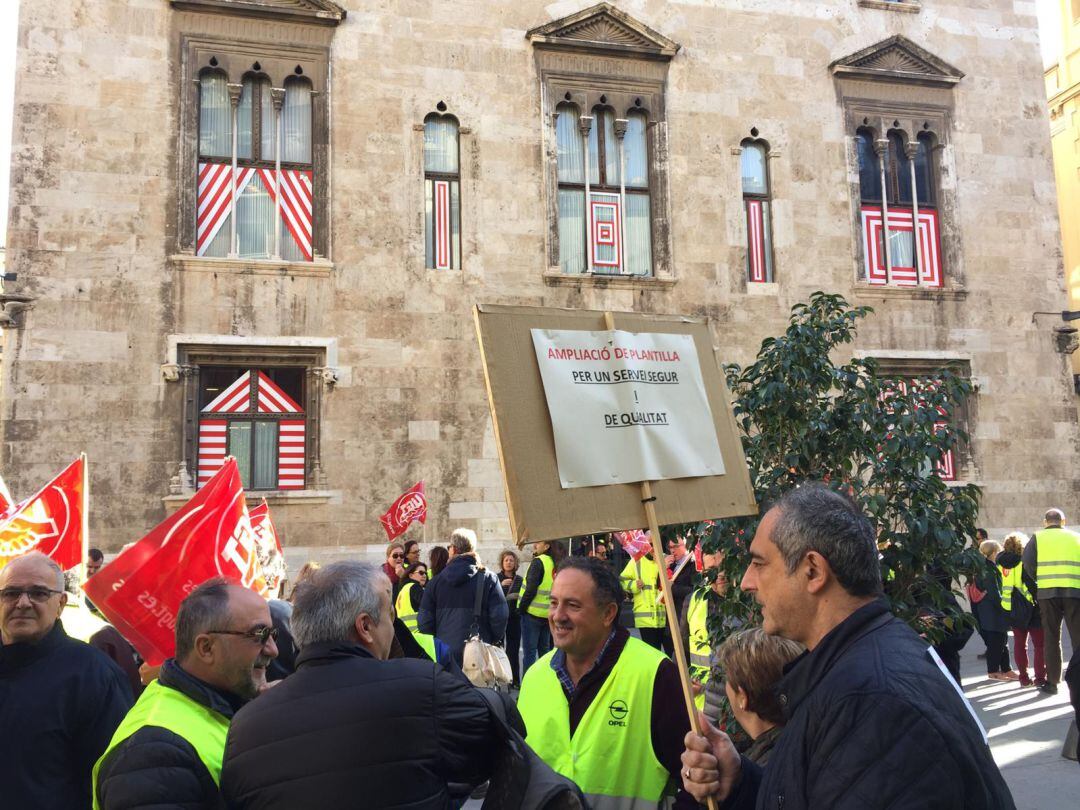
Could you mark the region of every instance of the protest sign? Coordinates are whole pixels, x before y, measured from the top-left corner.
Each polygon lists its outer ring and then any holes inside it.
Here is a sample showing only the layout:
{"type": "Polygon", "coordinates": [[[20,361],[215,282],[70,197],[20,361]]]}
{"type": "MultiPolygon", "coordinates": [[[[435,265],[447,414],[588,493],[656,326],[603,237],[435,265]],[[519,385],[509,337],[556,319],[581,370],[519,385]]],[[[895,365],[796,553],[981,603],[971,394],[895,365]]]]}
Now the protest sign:
{"type": "Polygon", "coordinates": [[[564,488],[724,474],[724,467],[693,338],[684,334],[640,333],[621,331],[583,331],[531,329],[531,333],[553,429],[560,480],[564,488]]]}
{"type": "MultiPolygon", "coordinates": [[[[553,412],[572,418],[580,401],[596,389],[617,389],[624,398],[659,401],[660,392],[670,392],[679,387],[629,379],[617,385],[567,384],[569,391],[550,410],[532,331],[612,332],[635,334],[639,351],[672,351],[667,346],[692,345],[707,411],[703,407],[701,415],[711,423],[712,440],[718,447],[722,474],[650,479],[659,524],[685,523],[704,519],[756,513],[757,507],[736,427],[729,396],[712,346],[712,336],[705,319],[615,312],[612,331],[603,312],[477,305],[475,316],[512,533],[518,544],[648,526],[642,508],[642,488],[625,476],[610,486],[563,486],[557,455],[553,412]]],[[[617,430],[605,428],[603,421],[588,421],[582,417],[576,439],[586,454],[613,435],[624,438],[630,433],[660,432],[664,428],[630,427],[617,430]]],[[[661,373],[663,363],[641,357],[626,358],[626,370],[661,373]]],[[[693,465],[712,457],[692,449],[693,465]]]]}
{"type": "Polygon", "coordinates": [[[41,551],[66,570],[79,566],[83,560],[86,541],[86,457],[79,457],[33,496],[17,504],[9,505],[7,510],[0,518],[0,569],[16,557],[34,551],[41,551]]]}
{"type": "Polygon", "coordinates": [[[88,580],[82,587],[93,603],[152,667],[158,665],[175,652],[174,626],[180,603],[196,586],[219,575],[258,592],[265,591],[257,554],[257,544],[250,521],[235,459],[228,457],[219,471],[196,494],[189,502],[88,580]]]}

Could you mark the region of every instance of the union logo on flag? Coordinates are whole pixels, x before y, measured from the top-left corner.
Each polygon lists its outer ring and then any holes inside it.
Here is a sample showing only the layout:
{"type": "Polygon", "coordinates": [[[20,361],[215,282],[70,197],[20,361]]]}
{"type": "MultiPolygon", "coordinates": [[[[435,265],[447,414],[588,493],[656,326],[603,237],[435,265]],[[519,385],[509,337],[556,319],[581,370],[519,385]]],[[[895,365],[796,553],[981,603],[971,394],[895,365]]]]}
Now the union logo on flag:
{"type": "Polygon", "coordinates": [[[31,498],[8,508],[0,518],[0,569],[16,557],[36,550],[46,554],[65,570],[76,567],[82,559],[84,463],[81,458],[71,464],[31,498]]]}

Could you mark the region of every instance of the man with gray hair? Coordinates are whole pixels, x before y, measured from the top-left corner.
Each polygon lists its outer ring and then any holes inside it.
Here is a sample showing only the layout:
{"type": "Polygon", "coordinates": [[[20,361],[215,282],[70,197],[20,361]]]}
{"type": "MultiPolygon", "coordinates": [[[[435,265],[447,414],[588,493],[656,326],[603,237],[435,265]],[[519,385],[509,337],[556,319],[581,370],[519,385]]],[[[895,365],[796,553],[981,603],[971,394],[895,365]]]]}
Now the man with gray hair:
{"type": "Polygon", "coordinates": [[[66,810],[91,806],[91,769],[132,703],[131,689],[120,669],[101,652],[67,635],[60,617],[67,600],[62,571],[56,563],[41,552],[29,552],[0,568],[0,794],[3,807],[66,810]]]}
{"type": "Polygon", "coordinates": [[[426,660],[398,658],[388,660],[394,635],[391,580],[375,565],[359,562],[337,562],[322,568],[294,591],[292,629],[300,649],[295,673],[238,713],[229,730],[222,774],[222,792],[230,809],[291,810],[298,808],[449,808],[451,783],[475,785],[487,780],[495,763],[496,726],[485,700],[463,677],[426,660]]]}
{"type": "Polygon", "coordinates": [[[709,797],[725,801],[725,809],[790,807],[871,810],[913,806],[930,810],[1008,810],[1015,806],[971,707],[926,641],[893,615],[884,600],[874,529],[851,500],[821,484],[806,484],[786,494],[761,520],[750,548],[751,561],[740,586],[761,604],[764,632],[801,642],[808,652],[789,665],[777,688],[787,724],[764,770],[737,753],[729,738],[701,716],[704,736],[688,733],[683,758],[683,783],[699,802],[709,797]]]}
{"type": "Polygon", "coordinates": [[[1080,647],[1080,534],[1064,528],[1065,516],[1061,509],[1051,508],[1044,515],[1044,528],[1032,535],[1022,553],[1022,564],[1025,572],[1036,582],[1036,595],[1044,636],[1044,649],[1046,664],[1046,683],[1040,686],[1041,691],[1051,694],[1057,694],[1062,672],[1061,625],[1064,620],[1074,651],[1080,647]]]}
{"type": "Polygon", "coordinates": [[[459,528],[452,532],[449,543],[449,562],[444,570],[425,587],[416,622],[420,632],[432,635],[446,644],[458,666],[462,664],[465,641],[476,631],[484,642],[498,645],[503,642],[509,614],[509,609],[497,575],[484,569],[476,555],[476,535],[471,529],[459,528]]]}

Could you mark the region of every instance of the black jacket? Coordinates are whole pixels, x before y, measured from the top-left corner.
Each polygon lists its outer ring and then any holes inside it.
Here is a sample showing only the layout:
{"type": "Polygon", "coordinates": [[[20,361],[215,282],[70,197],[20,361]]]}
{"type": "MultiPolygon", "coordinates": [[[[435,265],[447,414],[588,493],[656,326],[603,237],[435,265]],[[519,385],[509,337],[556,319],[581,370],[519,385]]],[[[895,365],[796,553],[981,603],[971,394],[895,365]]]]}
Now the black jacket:
{"type": "Polygon", "coordinates": [[[451,807],[447,782],[478,784],[487,778],[494,759],[495,726],[486,702],[467,681],[430,662],[408,659],[376,660],[360,645],[321,643],[302,648],[296,673],[237,713],[228,733],[221,787],[228,807],[264,810],[337,810],[341,808],[436,810],[451,807]]]}
{"type": "MultiPolygon", "coordinates": [[[[100,767],[98,778],[98,798],[103,810],[216,810],[224,807],[219,791],[209,772],[190,743],[170,730],[155,726],[144,726],[110,751],[100,767]]],[[[226,718],[232,718],[235,711],[243,702],[240,698],[217,690],[183,670],[172,658],[164,663],[159,675],[159,684],[175,689],[226,718]]]]}
{"type": "Polygon", "coordinates": [[[454,556],[440,574],[425,587],[417,619],[419,632],[433,635],[447,644],[455,661],[461,665],[464,645],[472,627],[476,590],[481,581],[484,590],[481,607],[479,630],[482,640],[489,643],[501,643],[504,638],[508,614],[508,607],[499,580],[495,574],[478,568],[476,557],[470,554],[454,556]]]}
{"type": "Polygon", "coordinates": [[[1030,595],[1030,599],[1026,598],[1014,587],[1011,602],[1011,610],[1007,616],[1009,627],[1022,629],[1041,628],[1041,616],[1037,602],[1037,588],[1036,584],[1022,567],[1021,556],[1015,553],[1002,551],[998,556],[995,562],[1002,572],[1020,567],[1022,580],[1030,595]]]}
{"type": "Polygon", "coordinates": [[[743,779],[735,795],[723,807],[730,808],[760,808],[855,810],[895,808],[927,810],[1011,810],[1016,806],[972,715],[952,682],[929,656],[926,642],[890,613],[882,601],[863,606],[825,636],[818,646],[789,665],[778,687],[787,722],[764,771],[743,757],[743,779]]]}
{"type": "Polygon", "coordinates": [[[37,644],[0,645],[0,806],[41,810],[85,810],[91,806],[91,771],[133,702],[130,686],[121,670],[100,651],[67,636],[59,619],[49,633],[37,644]]]}

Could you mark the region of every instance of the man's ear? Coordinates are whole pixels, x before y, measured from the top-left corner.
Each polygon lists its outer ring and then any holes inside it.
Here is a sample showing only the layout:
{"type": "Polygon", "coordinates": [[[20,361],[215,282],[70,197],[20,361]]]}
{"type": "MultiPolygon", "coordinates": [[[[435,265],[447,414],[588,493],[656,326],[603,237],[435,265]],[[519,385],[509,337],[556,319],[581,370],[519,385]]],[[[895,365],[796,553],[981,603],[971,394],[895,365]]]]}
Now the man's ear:
{"type": "Polygon", "coordinates": [[[374,635],[373,631],[375,624],[367,613],[361,613],[354,619],[354,629],[357,636],[362,645],[369,646],[374,643],[374,635]]]}
{"type": "Polygon", "coordinates": [[[210,634],[200,634],[196,636],[193,647],[193,655],[201,661],[208,664],[213,664],[215,657],[214,640],[210,634]]]}
{"type": "Polygon", "coordinates": [[[806,588],[808,593],[817,594],[824,590],[833,578],[832,572],[828,562],[822,555],[815,551],[809,551],[803,559],[803,570],[806,580],[806,588]]]}
{"type": "Polygon", "coordinates": [[[60,609],[61,613],[68,603],[69,599],[68,594],[65,590],[60,596],[59,601],[60,609]]]}
{"type": "Polygon", "coordinates": [[[605,627],[610,627],[618,620],[619,612],[619,605],[613,601],[605,607],[603,615],[603,620],[605,627]]]}

